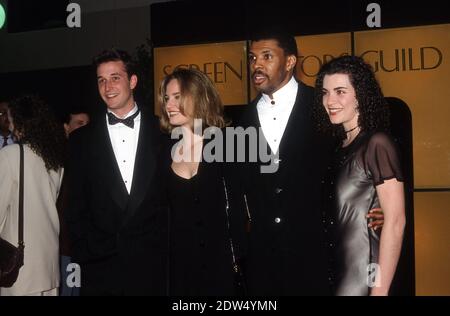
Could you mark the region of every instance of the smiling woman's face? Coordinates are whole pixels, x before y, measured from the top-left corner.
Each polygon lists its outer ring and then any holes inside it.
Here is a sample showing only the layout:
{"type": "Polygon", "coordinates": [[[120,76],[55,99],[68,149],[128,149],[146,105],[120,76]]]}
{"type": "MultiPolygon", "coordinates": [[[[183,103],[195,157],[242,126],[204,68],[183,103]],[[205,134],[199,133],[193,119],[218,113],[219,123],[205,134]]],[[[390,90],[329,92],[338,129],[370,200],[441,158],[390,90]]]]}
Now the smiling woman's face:
{"type": "Polygon", "coordinates": [[[172,79],[167,85],[166,89],[166,93],[164,97],[165,107],[169,121],[172,126],[192,126],[193,118],[191,114],[193,111],[191,97],[183,96],[184,101],[183,108],[184,109],[183,114],[180,110],[181,94],[180,87],[179,83],[177,79],[172,79]]]}
{"type": "Polygon", "coordinates": [[[359,114],[357,108],[358,106],[355,89],[352,85],[348,74],[334,74],[330,75],[325,75],[323,82],[323,95],[322,99],[323,105],[329,117],[332,124],[342,124],[346,130],[353,128],[357,126],[359,114]]]}

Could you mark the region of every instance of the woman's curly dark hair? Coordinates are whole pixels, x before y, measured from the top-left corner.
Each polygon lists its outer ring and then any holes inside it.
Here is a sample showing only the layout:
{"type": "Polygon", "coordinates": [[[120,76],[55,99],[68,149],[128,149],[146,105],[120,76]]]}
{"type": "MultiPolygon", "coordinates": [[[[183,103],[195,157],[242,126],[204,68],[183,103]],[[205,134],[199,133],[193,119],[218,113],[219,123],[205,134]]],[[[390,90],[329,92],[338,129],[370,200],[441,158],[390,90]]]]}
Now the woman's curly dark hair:
{"type": "Polygon", "coordinates": [[[348,74],[350,81],[355,90],[359,113],[358,124],[362,131],[368,132],[377,131],[387,131],[389,124],[389,111],[379,84],[376,79],[372,67],[360,57],[354,56],[341,56],[330,61],[322,66],[317,77],[315,87],[315,95],[313,113],[319,130],[325,133],[331,134],[341,140],[345,139],[346,135],[342,124],[334,125],[330,122],[329,116],[324,108],[322,99],[323,95],[323,82],[325,75],[340,74],[348,74]]]}
{"type": "Polygon", "coordinates": [[[35,153],[42,158],[48,171],[53,170],[57,171],[64,164],[66,152],[66,144],[67,140],[64,131],[63,126],[58,120],[47,104],[41,98],[31,95],[26,95],[15,99],[10,103],[9,108],[16,135],[20,135],[19,140],[21,143],[28,144],[35,153]]]}

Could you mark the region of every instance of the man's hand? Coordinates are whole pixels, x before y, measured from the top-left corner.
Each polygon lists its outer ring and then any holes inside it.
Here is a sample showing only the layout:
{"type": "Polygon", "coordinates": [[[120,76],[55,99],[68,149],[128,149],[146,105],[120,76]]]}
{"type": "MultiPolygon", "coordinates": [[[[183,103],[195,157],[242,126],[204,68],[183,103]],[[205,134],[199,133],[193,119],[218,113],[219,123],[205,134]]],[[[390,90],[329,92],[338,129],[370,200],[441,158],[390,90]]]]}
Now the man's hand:
{"type": "Polygon", "coordinates": [[[371,210],[370,210],[368,214],[365,216],[370,219],[371,219],[368,225],[368,227],[372,228],[375,230],[380,229],[383,227],[384,221],[384,216],[383,212],[381,208],[375,208],[371,210]]]}

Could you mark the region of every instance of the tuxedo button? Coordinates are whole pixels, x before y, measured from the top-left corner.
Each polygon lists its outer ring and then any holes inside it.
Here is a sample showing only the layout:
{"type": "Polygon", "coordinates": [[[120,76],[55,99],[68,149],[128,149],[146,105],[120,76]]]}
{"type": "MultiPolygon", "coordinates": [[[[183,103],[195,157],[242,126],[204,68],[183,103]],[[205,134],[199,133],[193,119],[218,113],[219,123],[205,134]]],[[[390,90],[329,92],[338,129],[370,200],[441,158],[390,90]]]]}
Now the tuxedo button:
{"type": "Polygon", "coordinates": [[[276,188],[275,191],[276,194],[280,194],[283,190],[282,188],[276,188]]]}
{"type": "Polygon", "coordinates": [[[281,218],[277,217],[274,219],[274,220],[276,224],[279,224],[281,222],[281,218]]]}

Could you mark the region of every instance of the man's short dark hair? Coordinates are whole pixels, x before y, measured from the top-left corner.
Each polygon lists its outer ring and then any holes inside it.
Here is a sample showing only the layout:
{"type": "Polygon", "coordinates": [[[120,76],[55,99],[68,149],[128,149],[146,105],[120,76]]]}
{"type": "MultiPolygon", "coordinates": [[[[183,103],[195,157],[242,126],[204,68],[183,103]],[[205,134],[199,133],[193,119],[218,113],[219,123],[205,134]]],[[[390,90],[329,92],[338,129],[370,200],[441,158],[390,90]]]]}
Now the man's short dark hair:
{"type": "Polygon", "coordinates": [[[286,55],[293,55],[298,56],[298,50],[295,38],[285,30],[278,28],[273,28],[269,29],[265,29],[260,31],[255,32],[250,35],[250,41],[252,42],[264,40],[276,40],[280,48],[284,51],[286,55]]]}
{"type": "Polygon", "coordinates": [[[126,72],[129,78],[136,74],[136,70],[134,62],[131,56],[125,51],[115,48],[105,50],[93,58],[93,65],[95,66],[96,70],[101,64],[113,61],[121,61],[124,63],[126,72]]]}
{"type": "Polygon", "coordinates": [[[85,114],[89,116],[90,118],[90,114],[89,113],[86,109],[76,107],[78,108],[72,108],[64,113],[61,118],[63,122],[64,123],[69,124],[71,119],[72,115],[83,114],[85,114]]]}

